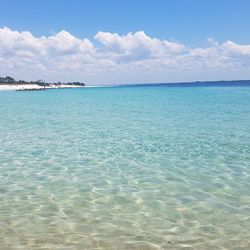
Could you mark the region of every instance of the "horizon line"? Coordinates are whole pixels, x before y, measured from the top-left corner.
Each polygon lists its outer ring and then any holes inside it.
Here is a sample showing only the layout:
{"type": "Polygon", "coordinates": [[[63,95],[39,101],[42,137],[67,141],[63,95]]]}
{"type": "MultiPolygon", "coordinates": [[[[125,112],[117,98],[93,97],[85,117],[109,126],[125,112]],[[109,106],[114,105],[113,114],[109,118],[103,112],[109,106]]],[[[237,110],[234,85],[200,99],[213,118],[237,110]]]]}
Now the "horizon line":
{"type": "Polygon", "coordinates": [[[85,87],[107,87],[124,86],[131,86],[150,85],[169,85],[188,84],[197,84],[216,83],[235,82],[249,82],[250,85],[250,79],[242,79],[240,80],[206,80],[190,81],[172,82],[156,82],[138,83],[122,83],[104,84],[88,84],[86,83],[85,87]]]}

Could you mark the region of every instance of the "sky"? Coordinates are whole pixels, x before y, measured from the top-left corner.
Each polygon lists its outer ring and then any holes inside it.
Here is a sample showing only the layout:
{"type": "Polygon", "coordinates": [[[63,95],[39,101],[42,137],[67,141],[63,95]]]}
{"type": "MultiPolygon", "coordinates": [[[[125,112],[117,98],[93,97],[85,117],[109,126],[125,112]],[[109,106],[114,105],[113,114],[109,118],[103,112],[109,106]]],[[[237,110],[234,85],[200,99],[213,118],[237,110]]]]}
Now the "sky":
{"type": "Polygon", "coordinates": [[[250,0],[244,0],[125,0],[127,1],[101,0],[82,1],[74,0],[23,0],[0,0],[1,11],[0,20],[0,76],[10,75],[18,79],[32,80],[43,79],[47,81],[78,81],[96,85],[122,83],[143,83],[221,80],[250,79],[250,34],[249,30],[250,22],[250,0]]]}

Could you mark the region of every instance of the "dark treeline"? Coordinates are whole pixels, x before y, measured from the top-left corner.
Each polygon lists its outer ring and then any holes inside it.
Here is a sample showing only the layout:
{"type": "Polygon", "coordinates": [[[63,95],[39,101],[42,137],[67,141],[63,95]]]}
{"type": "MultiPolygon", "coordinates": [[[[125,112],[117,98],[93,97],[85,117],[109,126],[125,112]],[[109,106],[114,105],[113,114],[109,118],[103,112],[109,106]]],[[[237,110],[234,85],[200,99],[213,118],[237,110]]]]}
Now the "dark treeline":
{"type": "Polygon", "coordinates": [[[46,82],[42,80],[32,81],[19,80],[15,80],[13,77],[7,76],[5,77],[0,77],[0,84],[35,84],[44,86],[51,85],[59,85],[63,84],[72,85],[84,86],[85,84],[81,82],[46,82]]]}

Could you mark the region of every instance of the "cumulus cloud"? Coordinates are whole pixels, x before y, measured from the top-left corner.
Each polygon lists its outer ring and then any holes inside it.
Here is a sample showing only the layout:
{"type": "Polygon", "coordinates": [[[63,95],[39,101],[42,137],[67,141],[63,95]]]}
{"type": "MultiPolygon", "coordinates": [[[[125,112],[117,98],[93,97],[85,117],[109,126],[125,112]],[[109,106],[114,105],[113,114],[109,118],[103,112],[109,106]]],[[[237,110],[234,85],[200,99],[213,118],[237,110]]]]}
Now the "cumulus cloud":
{"type": "Polygon", "coordinates": [[[121,36],[115,33],[114,34],[107,32],[98,32],[95,37],[97,40],[109,49],[113,49],[115,51],[124,53],[133,52],[141,49],[149,53],[154,56],[159,56],[167,52],[172,52],[176,53],[180,52],[185,49],[184,45],[164,40],[160,40],[156,38],[152,38],[148,36],[143,31],[139,31],[131,34],[131,32],[126,35],[121,36]]]}
{"type": "Polygon", "coordinates": [[[113,60],[119,63],[133,62],[136,61],[147,60],[153,58],[157,59],[158,58],[163,58],[167,57],[171,54],[179,53],[185,50],[185,46],[174,42],[170,42],[165,40],[160,40],[156,38],[152,38],[148,36],[142,31],[139,31],[134,33],[130,33],[121,36],[115,33],[114,34],[107,32],[99,32],[95,35],[95,39],[100,42],[103,46],[104,51],[113,52],[113,60]]]}
{"type": "Polygon", "coordinates": [[[250,57],[250,45],[243,45],[237,44],[231,41],[228,41],[226,42],[222,45],[227,52],[229,53],[233,53],[237,55],[249,55],[250,57]]]}
{"type": "Polygon", "coordinates": [[[44,78],[46,80],[57,81],[78,80],[85,81],[88,83],[141,82],[158,81],[164,82],[175,81],[185,81],[205,79],[210,80],[218,78],[222,79],[237,78],[249,78],[250,58],[250,45],[244,45],[231,41],[227,41],[221,44],[212,39],[208,40],[209,44],[207,47],[193,48],[178,42],[155,38],[149,36],[143,31],[121,35],[115,33],[103,32],[99,31],[95,36],[95,44],[86,38],[82,39],[74,36],[67,31],[63,30],[51,36],[35,37],[30,31],[15,31],[5,27],[0,29],[0,74],[5,75],[9,74],[17,78],[32,79],[44,78]]]}

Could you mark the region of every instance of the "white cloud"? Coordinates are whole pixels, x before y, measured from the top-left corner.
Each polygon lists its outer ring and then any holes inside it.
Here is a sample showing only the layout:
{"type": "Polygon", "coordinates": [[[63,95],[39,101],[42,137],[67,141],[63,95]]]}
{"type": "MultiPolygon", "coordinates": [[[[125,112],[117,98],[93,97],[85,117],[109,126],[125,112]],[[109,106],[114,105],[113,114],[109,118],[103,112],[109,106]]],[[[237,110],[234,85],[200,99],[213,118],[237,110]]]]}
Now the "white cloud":
{"type": "Polygon", "coordinates": [[[94,38],[101,43],[106,51],[111,51],[115,53],[114,60],[116,59],[119,62],[135,61],[139,60],[145,60],[151,58],[161,58],[166,57],[171,54],[179,53],[185,50],[185,46],[184,45],[164,40],[160,40],[156,38],[152,38],[148,36],[142,31],[140,31],[133,33],[129,33],[125,35],[121,36],[115,33],[114,34],[107,32],[98,32],[94,38]]]}
{"type": "Polygon", "coordinates": [[[138,82],[154,82],[187,81],[204,79],[211,80],[216,79],[245,78],[250,78],[250,45],[242,45],[231,41],[227,41],[221,44],[210,38],[208,46],[200,48],[192,48],[180,43],[151,37],[147,35],[142,31],[120,35],[115,33],[103,32],[99,31],[94,38],[98,42],[95,46],[90,40],[77,38],[68,32],[63,30],[49,37],[36,37],[28,31],[21,32],[12,30],[7,27],[0,29],[0,75],[11,75],[19,79],[34,79],[43,78],[46,80],[57,81],[80,80],[89,83],[138,82]]]}
{"type": "Polygon", "coordinates": [[[243,45],[237,44],[231,41],[228,41],[221,45],[225,48],[225,49],[227,52],[232,53],[238,55],[249,55],[250,57],[250,45],[243,45]]]}

